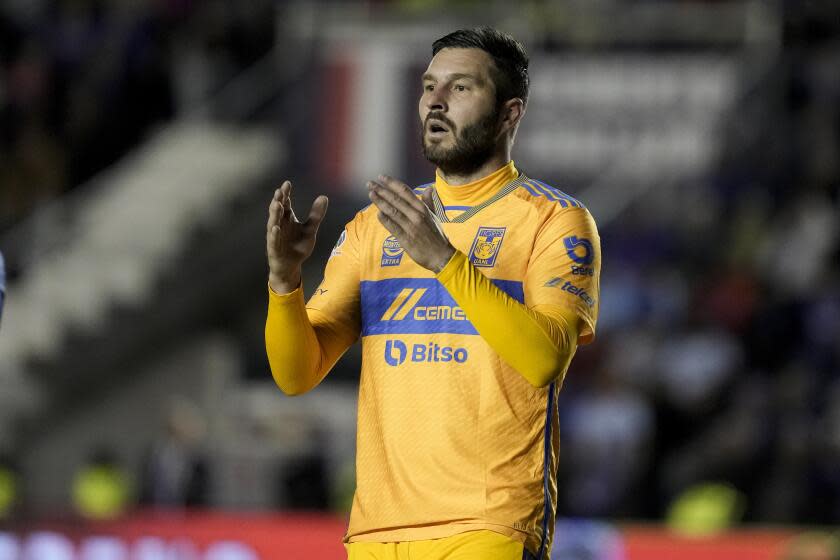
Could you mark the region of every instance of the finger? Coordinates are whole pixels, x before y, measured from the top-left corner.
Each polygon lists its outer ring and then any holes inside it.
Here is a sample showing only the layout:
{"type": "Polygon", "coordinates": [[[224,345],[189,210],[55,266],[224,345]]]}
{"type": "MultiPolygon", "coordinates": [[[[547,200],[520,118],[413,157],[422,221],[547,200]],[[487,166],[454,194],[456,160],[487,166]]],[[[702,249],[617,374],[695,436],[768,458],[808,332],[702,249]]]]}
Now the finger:
{"type": "MultiPolygon", "coordinates": [[[[413,206],[406,200],[392,190],[387,188],[381,183],[377,181],[369,181],[368,186],[371,193],[375,198],[371,198],[374,202],[379,201],[384,201],[407,219],[415,223],[422,215],[418,209],[413,206]]],[[[410,196],[416,201],[413,191],[410,196]]],[[[390,211],[389,214],[394,215],[390,211]]]]}
{"type": "Polygon", "coordinates": [[[323,195],[319,195],[313,203],[304,226],[305,225],[308,231],[316,232],[324,218],[327,210],[329,201],[327,197],[323,195]]]}
{"type": "Polygon", "coordinates": [[[277,251],[278,239],[280,234],[280,230],[279,226],[275,225],[268,229],[268,231],[266,235],[267,239],[267,254],[269,258],[273,258],[277,256],[277,251]]]}
{"type": "Polygon", "coordinates": [[[421,199],[424,204],[433,214],[435,213],[434,206],[434,199],[432,193],[434,187],[429,187],[421,193],[421,199]]]}
{"type": "Polygon", "coordinates": [[[276,214],[276,202],[279,195],[279,188],[274,191],[273,196],[269,205],[268,213],[267,230],[270,230],[274,222],[276,214]]]}
{"type": "Polygon", "coordinates": [[[287,180],[280,186],[281,194],[280,201],[286,218],[291,221],[297,221],[297,219],[291,205],[292,183],[287,180]]]}
{"type": "Polygon", "coordinates": [[[392,234],[398,238],[400,245],[404,247],[404,238],[405,232],[398,222],[386,214],[381,211],[377,213],[377,217],[381,224],[392,234]]]}
{"type": "Polygon", "coordinates": [[[278,187],[275,191],[271,202],[269,206],[269,216],[267,224],[267,231],[271,230],[273,226],[277,225],[284,213],[280,200],[280,190],[278,187]]]}
{"type": "Polygon", "coordinates": [[[275,200],[274,204],[277,209],[277,217],[276,224],[282,227],[284,219],[285,217],[287,222],[291,212],[288,210],[289,204],[288,200],[291,187],[290,181],[284,181],[276,192],[275,200]]]}
{"type": "Polygon", "coordinates": [[[380,175],[376,182],[395,195],[406,202],[410,206],[421,212],[422,209],[413,190],[406,184],[387,175],[380,175]]]}
{"type": "Polygon", "coordinates": [[[380,213],[388,216],[395,221],[405,223],[409,218],[404,214],[381,194],[373,190],[369,191],[369,197],[372,202],[378,209],[380,213]]]}

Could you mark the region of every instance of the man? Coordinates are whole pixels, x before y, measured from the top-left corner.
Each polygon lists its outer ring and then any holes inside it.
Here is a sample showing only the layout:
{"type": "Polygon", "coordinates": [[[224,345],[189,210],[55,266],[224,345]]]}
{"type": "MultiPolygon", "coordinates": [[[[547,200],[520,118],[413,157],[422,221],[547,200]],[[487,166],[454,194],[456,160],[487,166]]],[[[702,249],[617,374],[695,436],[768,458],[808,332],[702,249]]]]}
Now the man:
{"type": "Polygon", "coordinates": [[[522,46],[506,34],[487,28],[457,31],[435,42],[419,103],[424,156],[438,167],[434,183],[413,189],[385,175],[367,183],[371,204],[346,225],[327,264],[323,281],[305,305],[300,284],[301,263],[312,253],[316,233],[328,207],[326,197],[317,197],[306,221],[300,222],[292,212],[289,181],[276,190],[268,212],[267,249],[270,272],[266,346],[274,380],[285,393],[296,396],[315,387],[345,350],[361,336],[363,356],[358,405],[357,484],[345,544],[350,559],[548,559],[550,552],[557,492],[558,430],[557,394],[577,345],[592,341],[597,317],[600,261],[599,237],[590,214],[577,200],[519,172],[510,157],[514,136],[527,106],[529,61],[522,46]]]}

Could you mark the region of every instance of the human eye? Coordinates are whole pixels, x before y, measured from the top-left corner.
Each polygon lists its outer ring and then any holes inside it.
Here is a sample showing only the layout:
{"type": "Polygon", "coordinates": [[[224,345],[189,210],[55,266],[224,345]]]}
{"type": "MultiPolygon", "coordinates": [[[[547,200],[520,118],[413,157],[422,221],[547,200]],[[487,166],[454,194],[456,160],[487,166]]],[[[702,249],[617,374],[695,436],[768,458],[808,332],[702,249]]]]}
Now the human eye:
{"type": "Polygon", "coordinates": [[[434,89],[434,84],[428,83],[423,86],[424,91],[433,91],[434,89]]]}
{"type": "Polygon", "coordinates": [[[454,87],[455,90],[461,92],[465,91],[468,89],[466,85],[462,84],[455,84],[454,87]]]}

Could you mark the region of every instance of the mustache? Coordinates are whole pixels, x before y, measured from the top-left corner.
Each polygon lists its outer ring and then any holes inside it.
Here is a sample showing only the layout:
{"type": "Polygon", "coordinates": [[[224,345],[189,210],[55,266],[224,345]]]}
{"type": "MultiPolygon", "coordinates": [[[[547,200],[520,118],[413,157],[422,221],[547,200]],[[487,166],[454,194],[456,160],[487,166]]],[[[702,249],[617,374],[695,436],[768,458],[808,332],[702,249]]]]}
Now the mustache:
{"type": "Polygon", "coordinates": [[[429,112],[424,121],[424,128],[426,128],[428,124],[428,121],[434,119],[442,122],[448,126],[450,130],[454,131],[456,127],[454,123],[449,119],[441,112],[429,112]]]}

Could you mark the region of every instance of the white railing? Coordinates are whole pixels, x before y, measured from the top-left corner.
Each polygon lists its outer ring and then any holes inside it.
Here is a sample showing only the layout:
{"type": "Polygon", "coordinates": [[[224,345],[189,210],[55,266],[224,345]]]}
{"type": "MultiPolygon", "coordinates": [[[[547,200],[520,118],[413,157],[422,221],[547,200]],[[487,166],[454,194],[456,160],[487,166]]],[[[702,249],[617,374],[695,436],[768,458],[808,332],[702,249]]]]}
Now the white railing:
{"type": "MultiPolygon", "coordinates": [[[[63,334],[72,327],[91,332],[102,326],[107,310],[115,304],[138,305],[148,301],[155,279],[166,269],[188,241],[187,232],[200,225],[211,223],[236,193],[249,186],[284,154],[277,136],[264,129],[239,127],[189,120],[163,128],[140,148],[96,178],[90,189],[84,186],[61,203],[73,207],[72,217],[65,226],[58,226],[27,264],[23,281],[8,285],[0,343],[0,384],[4,385],[25,380],[25,359],[33,356],[47,360],[59,350],[63,334]]],[[[47,215],[56,210],[47,208],[47,215]]]]}

